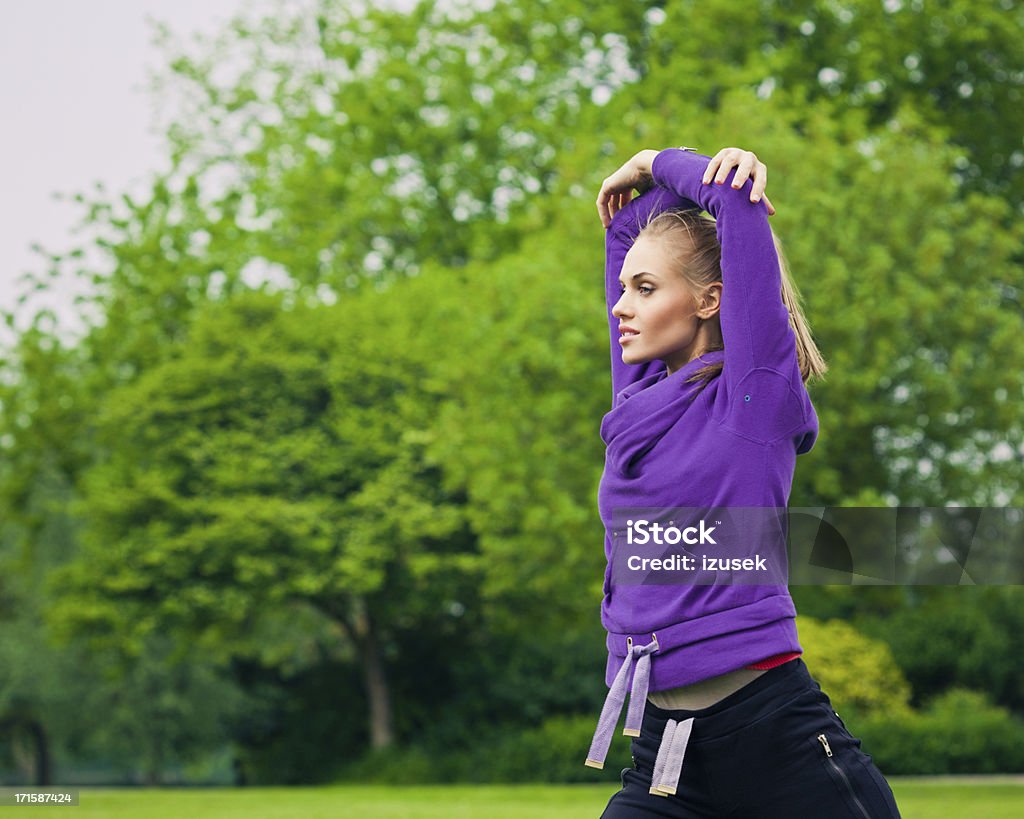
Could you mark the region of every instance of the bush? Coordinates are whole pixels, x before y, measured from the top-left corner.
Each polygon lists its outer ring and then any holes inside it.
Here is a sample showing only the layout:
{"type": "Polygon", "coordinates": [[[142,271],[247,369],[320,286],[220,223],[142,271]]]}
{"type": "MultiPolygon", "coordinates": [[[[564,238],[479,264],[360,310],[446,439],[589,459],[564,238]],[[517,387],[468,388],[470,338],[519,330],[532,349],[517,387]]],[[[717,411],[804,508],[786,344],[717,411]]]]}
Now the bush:
{"type": "Polygon", "coordinates": [[[799,615],[797,622],[799,638],[804,650],[804,659],[809,671],[832,701],[833,706],[846,720],[847,715],[860,717],[883,713],[889,718],[895,715],[909,713],[910,686],[900,670],[889,647],[884,642],[866,637],[849,624],[839,620],[822,621],[799,615]]]}
{"type": "Polygon", "coordinates": [[[879,768],[887,774],[899,774],[1024,773],[1024,723],[1004,708],[993,705],[985,693],[955,687],[933,699],[924,711],[903,713],[896,715],[876,714],[857,721],[856,726],[846,719],[849,729],[863,742],[863,750],[871,754],[879,768]]]}
{"type": "Polygon", "coordinates": [[[596,727],[598,714],[582,716],[558,716],[547,719],[539,726],[506,736],[503,741],[490,749],[489,769],[484,775],[480,770],[480,752],[472,756],[473,772],[466,771],[472,777],[487,776],[486,781],[474,778],[469,781],[536,782],[574,782],[595,783],[618,780],[622,768],[631,766],[630,739],[621,734],[621,721],[614,735],[606,760],[605,768],[601,771],[585,766],[584,762],[596,727]]]}
{"type": "Polygon", "coordinates": [[[414,784],[453,782],[478,783],[541,782],[572,782],[595,783],[618,781],[622,768],[631,766],[630,739],[621,734],[621,724],[613,738],[604,770],[598,771],[583,764],[597,724],[597,715],[551,717],[538,726],[523,730],[497,731],[479,737],[472,747],[455,749],[414,747],[371,753],[345,768],[343,779],[368,782],[414,784]]]}
{"type": "MultiPolygon", "coordinates": [[[[535,727],[506,733],[496,730],[467,748],[429,748],[417,746],[368,754],[345,770],[344,779],[367,782],[412,784],[458,782],[475,783],[523,782],[610,783],[617,781],[622,768],[631,766],[629,738],[616,731],[603,771],[597,771],[583,764],[596,724],[596,716],[555,716],[535,727]]],[[[979,692],[956,688],[934,699],[923,712],[907,708],[894,713],[876,712],[866,716],[850,710],[842,715],[845,723],[885,775],[934,775],[968,773],[1024,773],[1024,723],[979,692]]]]}
{"type": "Polygon", "coordinates": [[[879,618],[864,618],[859,626],[889,644],[913,691],[912,706],[918,707],[940,693],[955,686],[988,692],[993,702],[1016,711],[1024,711],[1024,676],[1020,672],[1020,657],[1024,650],[1024,589],[1019,586],[976,586],[916,587],[907,590],[914,602],[879,618]]]}
{"type": "MultiPolygon", "coordinates": [[[[835,620],[824,623],[801,615],[798,626],[808,668],[867,752],[886,775],[1024,772],[1024,722],[980,692],[956,687],[931,700],[924,711],[910,708],[910,688],[886,644],[864,636],[847,623],[835,620]]],[[[425,737],[415,746],[368,754],[345,769],[344,778],[383,783],[616,782],[623,767],[631,766],[629,739],[616,730],[604,769],[600,772],[583,765],[598,720],[596,712],[582,715],[550,717],[527,729],[510,723],[475,732],[465,744],[425,737]]]]}

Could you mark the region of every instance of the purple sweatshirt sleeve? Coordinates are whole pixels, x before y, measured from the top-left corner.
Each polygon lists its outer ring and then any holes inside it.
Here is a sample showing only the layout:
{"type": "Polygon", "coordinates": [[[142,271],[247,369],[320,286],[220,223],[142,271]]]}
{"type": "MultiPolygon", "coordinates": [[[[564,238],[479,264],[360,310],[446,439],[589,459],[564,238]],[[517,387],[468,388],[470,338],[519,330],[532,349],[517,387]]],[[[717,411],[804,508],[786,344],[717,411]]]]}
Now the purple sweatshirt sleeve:
{"type": "Polygon", "coordinates": [[[664,210],[672,208],[696,208],[695,203],[665,187],[655,186],[631,201],[615,214],[605,234],[606,254],[605,268],[606,278],[606,302],[610,333],[611,350],[612,398],[613,407],[618,393],[627,386],[665,368],[664,362],[656,359],[640,364],[627,364],[622,361],[622,348],[620,344],[619,321],[611,312],[621,295],[622,286],[618,279],[627,253],[640,230],[650,218],[664,210]]]}
{"type": "Polygon", "coordinates": [[[723,184],[701,182],[711,157],[670,147],[659,152],[651,164],[654,182],[677,197],[692,200],[715,218],[721,253],[723,292],[719,316],[725,351],[722,376],[727,396],[727,412],[720,420],[741,433],[760,440],[771,440],[806,419],[806,404],[796,351],[796,341],[781,294],[781,273],[763,198],[757,203],[749,201],[753,182],[749,178],[738,190],[730,187],[736,170],[731,170],[723,184]]]}

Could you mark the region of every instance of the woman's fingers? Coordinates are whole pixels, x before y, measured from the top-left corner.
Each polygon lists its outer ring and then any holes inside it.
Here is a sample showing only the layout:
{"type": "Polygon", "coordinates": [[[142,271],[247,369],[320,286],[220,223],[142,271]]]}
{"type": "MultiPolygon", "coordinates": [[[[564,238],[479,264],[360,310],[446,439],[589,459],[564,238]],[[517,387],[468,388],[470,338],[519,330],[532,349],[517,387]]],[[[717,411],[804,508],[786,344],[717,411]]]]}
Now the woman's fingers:
{"type": "Polygon", "coordinates": [[[751,201],[756,202],[763,196],[766,185],[767,177],[767,169],[763,162],[757,161],[753,168],[753,185],[751,195],[751,201]]]}
{"type": "Polygon", "coordinates": [[[607,228],[615,214],[631,201],[634,188],[644,182],[638,176],[630,160],[609,177],[604,180],[596,202],[598,213],[604,227],[607,228]]]}
{"type": "Polygon", "coordinates": [[[609,223],[618,210],[619,195],[616,193],[612,193],[609,197],[607,209],[609,219],[609,223]]]}
{"type": "Polygon", "coordinates": [[[599,193],[596,203],[598,214],[603,226],[606,228],[609,226],[613,213],[611,211],[611,200],[613,195],[610,190],[608,180],[605,180],[599,193]]]}
{"type": "Polygon", "coordinates": [[[743,152],[736,148],[723,149],[724,156],[716,174],[714,180],[716,184],[723,184],[730,171],[742,161],[743,152]]]}
{"type": "Polygon", "coordinates": [[[710,161],[704,173],[702,180],[704,184],[708,184],[715,175],[715,174],[722,162],[725,149],[721,150],[710,161]]]}
{"type": "Polygon", "coordinates": [[[753,184],[750,197],[750,201],[755,203],[763,199],[768,210],[768,216],[775,215],[775,209],[768,198],[764,193],[767,182],[767,169],[763,162],[756,161],[753,166],[753,184]]]}
{"type": "Polygon", "coordinates": [[[725,148],[718,152],[709,163],[702,180],[706,185],[713,180],[717,184],[723,184],[731,171],[735,166],[736,172],[734,176],[733,187],[740,188],[752,174],[755,180],[764,168],[764,164],[759,161],[754,153],[736,148],[725,148]]]}
{"type": "Polygon", "coordinates": [[[614,191],[603,188],[597,202],[598,212],[603,225],[606,229],[610,224],[612,219],[619,208],[619,203],[620,195],[614,191]]]}
{"type": "Polygon", "coordinates": [[[702,179],[703,184],[723,184],[734,166],[736,170],[731,185],[735,190],[741,188],[749,178],[753,181],[749,200],[755,203],[764,198],[769,217],[775,214],[775,208],[764,194],[767,183],[767,169],[764,163],[759,160],[754,152],[746,151],[736,148],[725,148],[718,152],[709,162],[702,179]]]}
{"type": "Polygon", "coordinates": [[[625,173],[626,165],[604,180],[596,202],[598,213],[604,227],[608,227],[613,216],[621,206],[621,195],[624,189],[628,188],[629,182],[625,173]]]}
{"type": "Polygon", "coordinates": [[[745,152],[740,158],[731,186],[735,189],[742,187],[754,168],[756,157],[750,152],[745,152]]]}
{"type": "Polygon", "coordinates": [[[610,200],[610,211],[612,217],[627,204],[631,199],[631,192],[622,192],[624,193],[613,194],[610,200]]]}

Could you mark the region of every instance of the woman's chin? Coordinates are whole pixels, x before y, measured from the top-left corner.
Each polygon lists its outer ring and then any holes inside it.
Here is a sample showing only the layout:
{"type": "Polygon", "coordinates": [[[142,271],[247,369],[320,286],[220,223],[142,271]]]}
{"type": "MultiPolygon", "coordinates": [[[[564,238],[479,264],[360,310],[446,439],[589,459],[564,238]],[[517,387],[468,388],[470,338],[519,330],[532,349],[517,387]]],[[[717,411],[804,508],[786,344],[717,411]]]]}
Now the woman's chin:
{"type": "Polygon", "coordinates": [[[650,360],[650,357],[631,351],[623,351],[622,358],[623,363],[632,365],[645,363],[650,360]]]}

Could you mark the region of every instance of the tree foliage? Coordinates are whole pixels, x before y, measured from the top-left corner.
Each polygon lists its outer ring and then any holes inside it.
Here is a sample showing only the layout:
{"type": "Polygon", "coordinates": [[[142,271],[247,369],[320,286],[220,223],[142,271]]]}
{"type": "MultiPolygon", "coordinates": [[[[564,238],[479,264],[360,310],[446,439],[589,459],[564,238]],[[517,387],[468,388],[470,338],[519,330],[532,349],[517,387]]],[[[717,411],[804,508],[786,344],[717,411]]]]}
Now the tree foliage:
{"type": "MultiPolygon", "coordinates": [[[[1024,5],[1015,0],[980,3],[963,0],[932,4],[923,0],[807,0],[743,3],[732,0],[667,0],[645,52],[644,86],[654,94],[667,88],[669,99],[691,100],[706,110],[716,110],[727,92],[745,86],[767,99],[777,91],[806,100],[808,113],[824,103],[862,112],[871,130],[882,130],[906,109],[913,109],[935,134],[961,149],[954,172],[966,190],[1000,196],[1018,210],[1023,201],[1021,183],[1024,164],[1022,97],[1024,93],[1024,51],[1019,34],[1024,26],[1024,5]]],[[[906,163],[907,173],[921,167],[906,163]]],[[[654,99],[641,91],[641,99],[654,99]]]]}

